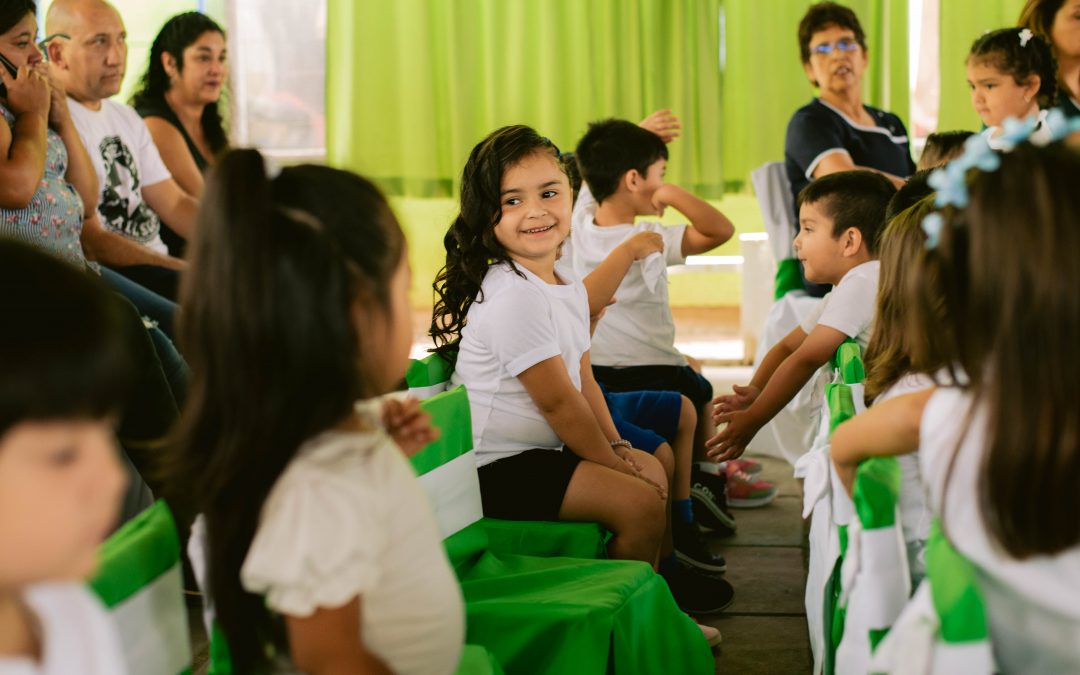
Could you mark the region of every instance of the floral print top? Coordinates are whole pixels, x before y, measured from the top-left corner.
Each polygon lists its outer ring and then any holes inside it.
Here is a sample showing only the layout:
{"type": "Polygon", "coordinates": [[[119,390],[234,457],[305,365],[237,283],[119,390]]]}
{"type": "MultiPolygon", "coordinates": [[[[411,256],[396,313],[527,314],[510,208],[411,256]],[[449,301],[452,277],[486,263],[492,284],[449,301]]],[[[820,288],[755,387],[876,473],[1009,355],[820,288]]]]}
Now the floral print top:
{"type": "MultiPolygon", "coordinates": [[[[82,269],[87,269],[88,265],[80,239],[83,217],[83,201],[73,185],[67,182],[65,176],[68,160],[67,148],[61,138],[51,127],[47,133],[47,150],[44,174],[29,204],[24,208],[15,210],[0,208],[0,236],[14,238],[46,250],[82,269]]],[[[14,128],[15,116],[1,104],[0,110],[9,125],[14,128]]]]}

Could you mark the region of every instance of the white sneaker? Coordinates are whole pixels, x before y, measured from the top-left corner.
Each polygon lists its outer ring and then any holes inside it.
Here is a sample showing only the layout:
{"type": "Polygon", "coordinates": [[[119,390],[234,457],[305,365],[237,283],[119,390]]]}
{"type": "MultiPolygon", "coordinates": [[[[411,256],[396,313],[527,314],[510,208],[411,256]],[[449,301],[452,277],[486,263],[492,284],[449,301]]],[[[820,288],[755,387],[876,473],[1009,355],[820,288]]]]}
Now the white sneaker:
{"type": "Polygon", "coordinates": [[[699,624],[697,624],[703,635],[707,641],[710,647],[714,649],[720,645],[722,641],[722,637],[720,631],[715,627],[699,624]]]}

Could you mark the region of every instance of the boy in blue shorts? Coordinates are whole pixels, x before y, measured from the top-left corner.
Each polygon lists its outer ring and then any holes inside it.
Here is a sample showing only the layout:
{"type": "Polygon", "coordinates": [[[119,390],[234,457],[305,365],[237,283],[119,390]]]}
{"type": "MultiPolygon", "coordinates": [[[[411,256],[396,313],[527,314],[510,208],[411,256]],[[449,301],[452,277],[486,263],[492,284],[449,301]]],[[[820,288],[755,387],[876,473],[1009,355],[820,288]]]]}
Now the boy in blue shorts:
{"type": "MultiPolygon", "coordinates": [[[[674,346],[674,327],[667,290],[667,266],[684,264],[686,256],[703,253],[727,241],[734,233],[733,223],[719,211],[682,188],[664,182],[668,153],[661,131],[648,128],[652,116],[640,125],[623,120],[611,119],[592,123],[574,152],[583,181],[573,213],[573,227],[563,252],[576,275],[584,280],[592,309],[614,297],[618,298],[597,326],[591,349],[594,377],[610,392],[657,390],[678,392],[692,401],[697,417],[694,445],[696,457],[704,459],[704,441],[712,435],[711,406],[712,386],[674,346]],[[624,243],[647,233],[659,240],[658,251],[640,260],[616,253],[624,243]],[[636,221],[639,216],[658,218],[669,205],[688,217],[688,224],[665,226],[654,220],[636,221]]],[[[728,468],[728,496],[732,504],[757,505],[769,502],[776,494],[775,486],[748,477],[741,469],[760,467],[733,463],[728,468]]],[[[693,482],[715,494],[723,489],[721,479],[694,471],[693,482]]]]}

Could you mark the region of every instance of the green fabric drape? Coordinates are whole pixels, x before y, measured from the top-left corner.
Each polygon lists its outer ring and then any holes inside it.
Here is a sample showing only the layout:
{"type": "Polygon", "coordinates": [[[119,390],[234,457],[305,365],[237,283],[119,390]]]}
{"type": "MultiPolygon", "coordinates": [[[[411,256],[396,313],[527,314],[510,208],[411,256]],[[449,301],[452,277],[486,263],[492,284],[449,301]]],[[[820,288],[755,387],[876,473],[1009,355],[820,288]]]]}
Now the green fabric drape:
{"type": "Polygon", "coordinates": [[[452,195],[469,150],[489,131],[506,124],[525,123],[553,139],[563,150],[571,150],[590,120],[613,116],[637,120],[656,108],[671,107],[682,116],[687,140],[672,145],[668,177],[703,196],[719,196],[723,180],[719,152],[718,2],[702,0],[399,0],[383,3],[328,0],[327,149],[329,163],[362,172],[378,180],[389,192],[414,196],[452,195]]]}
{"type": "MultiPolygon", "coordinates": [[[[797,37],[798,23],[813,0],[723,0],[725,61],[722,85],[723,108],[721,144],[725,180],[729,189],[740,189],[749,179],[749,172],[767,162],[783,160],[785,131],[791,115],[817,95],[803,71],[797,37]]],[[[896,113],[907,123],[909,108],[907,15],[908,0],[849,0],[843,3],[854,10],[865,32],[869,51],[869,67],[864,76],[863,91],[865,103],[896,113]]]]}
{"type": "Polygon", "coordinates": [[[983,125],[972,107],[966,78],[965,61],[973,41],[986,31],[1016,25],[1024,0],[940,0],[940,70],[941,92],[939,119],[937,129],[941,131],[966,129],[978,131],[983,125]]]}

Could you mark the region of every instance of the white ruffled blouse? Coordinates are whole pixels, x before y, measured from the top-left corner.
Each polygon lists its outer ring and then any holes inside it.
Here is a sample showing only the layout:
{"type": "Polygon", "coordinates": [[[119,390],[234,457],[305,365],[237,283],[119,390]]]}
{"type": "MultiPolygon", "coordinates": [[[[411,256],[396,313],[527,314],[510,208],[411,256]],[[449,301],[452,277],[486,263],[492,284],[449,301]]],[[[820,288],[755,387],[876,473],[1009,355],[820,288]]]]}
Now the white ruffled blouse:
{"type": "Polygon", "coordinates": [[[301,617],[311,615],[318,608],[336,608],[361,595],[361,636],[364,644],[396,673],[439,674],[455,672],[464,640],[464,612],[460,588],[446,556],[429,501],[403,453],[382,429],[372,432],[326,432],[306,442],[274,486],[262,510],[259,526],[241,570],[242,585],[250,592],[264,595],[268,606],[277,613],[301,617]]]}

